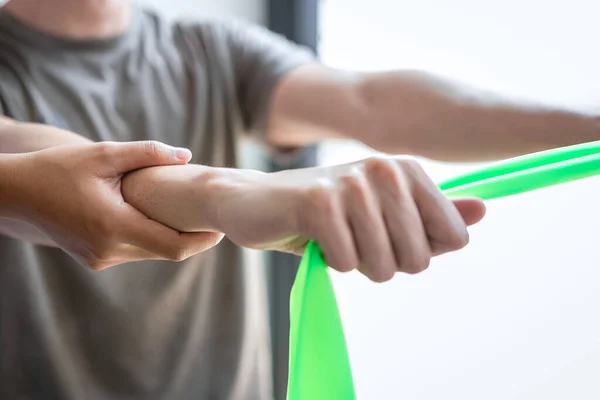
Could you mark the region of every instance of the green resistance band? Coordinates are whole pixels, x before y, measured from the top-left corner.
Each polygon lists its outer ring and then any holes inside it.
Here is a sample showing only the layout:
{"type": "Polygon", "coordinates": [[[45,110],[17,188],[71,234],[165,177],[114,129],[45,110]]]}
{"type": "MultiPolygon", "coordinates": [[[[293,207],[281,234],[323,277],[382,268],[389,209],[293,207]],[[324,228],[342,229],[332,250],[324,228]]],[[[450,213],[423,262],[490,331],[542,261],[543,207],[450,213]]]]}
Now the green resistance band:
{"type": "MultiPolygon", "coordinates": [[[[287,400],[354,400],[356,396],[344,332],[331,280],[321,251],[316,243],[310,242],[304,254],[291,294],[290,305],[290,352],[287,400]]],[[[585,178],[600,175],[600,141],[596,141],[527,155],[492,164],[479,170],[451,179],[439,184],[440,189],[450,198],[473,197],[489,200],[509,196],[585,178]]]]}

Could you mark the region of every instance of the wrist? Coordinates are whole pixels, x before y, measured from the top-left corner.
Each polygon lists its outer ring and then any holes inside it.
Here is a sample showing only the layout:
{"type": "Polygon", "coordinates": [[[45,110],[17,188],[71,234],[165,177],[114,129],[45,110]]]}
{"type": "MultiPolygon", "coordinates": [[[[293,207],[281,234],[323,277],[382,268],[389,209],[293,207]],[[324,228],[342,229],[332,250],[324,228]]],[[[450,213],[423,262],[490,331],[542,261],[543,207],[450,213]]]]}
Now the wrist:
{"type": "MultiPolygon", "coordinates": [[[[268,174],[259,171],[246,169],[210,168],[210,171],[202,176],[203,197],[206,201],[207,207],[204,208],[205,212],[205,218],[210,228],[210,230],[227,234],[226,227],[230,225],[230,215],[233,210],[227,208],[227,204],[237,204],[237,202],[232,202],[231,199],[239,199],[243,196],[247,189],[254,187],[260,183],[260,178],[268,174]]],[[[249,213],[253,210],[245,210],[249,213]]]]}
{"type": "Polygon", "coordinates": [[[244,179],[244,174],[236,170],[195,165],[183,165],[146,168],[127,174],[122,181],[121,189],[124,200],[151,219],[181,232],[223,232],[223,216],[228,213],[228,200],[240,194],[236,190],[244,179]]]}

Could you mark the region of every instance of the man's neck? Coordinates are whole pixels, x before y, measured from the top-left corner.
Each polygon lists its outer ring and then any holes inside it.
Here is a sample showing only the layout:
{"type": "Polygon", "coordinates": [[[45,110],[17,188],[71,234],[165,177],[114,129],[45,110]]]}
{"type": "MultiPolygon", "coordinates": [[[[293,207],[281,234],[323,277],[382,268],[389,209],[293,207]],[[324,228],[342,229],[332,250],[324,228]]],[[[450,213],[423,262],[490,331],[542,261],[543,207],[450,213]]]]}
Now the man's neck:
{"type": "Polygon", "coordinates": [[[96,39],[103,39],[116,36],[125,31],[131,21],[132,13],[132,7],[131,0],[11,0],[2,8],[25,24],[40,31],[56,36],[77,40],[96,39]]]}

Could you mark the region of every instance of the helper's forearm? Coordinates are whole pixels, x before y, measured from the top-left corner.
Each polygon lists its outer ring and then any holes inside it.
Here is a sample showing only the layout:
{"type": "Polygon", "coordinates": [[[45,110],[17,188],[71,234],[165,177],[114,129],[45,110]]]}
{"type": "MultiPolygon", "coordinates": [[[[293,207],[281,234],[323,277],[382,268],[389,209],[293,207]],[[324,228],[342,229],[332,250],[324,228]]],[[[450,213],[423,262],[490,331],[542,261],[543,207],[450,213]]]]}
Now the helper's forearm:
{"type": "Polygon", "coordinates": [[[18,197],[15,192],[19,190],[19,185],[23,183],[14,162],[21,155],[11,154],[0,154],[0,234],[10,237],[40,245],[55,246],[54,242],[36,228],[22,221],[14,219],[10,219],[19,205],[15,199],[18,197]]]}
{"type": "Polygon", "coordinates": [[[480,161],[508,157],[540,150],[600,139],[600,118],[580,113],[502,98],[495,94],[471,88],[459,83],[435,77],[425,73],[404,71],[391,73],[367,75],[360,86],[360,91],[368,106],[372,123],[364,125],[377,127],[374,132],[365,129],[357,133],[359,139],[380,150],[390,152],[406,152],[435,159],[451,161],[480,161]]]}
{"type": "Polygon", "coordinates": [[[15,188],[16,172],[15,164],[14,160],[20,155],[15,155],[1,154],[0,152],[0,218],[7,217],[11,215],[15,206],[13,192],[15,188]]]}
{"type": "Polygon", "coordinates": [[[24,123],[15,121],[6,117],[0,116],[0,153],[25,153],[42,150],[48,148],[61,145],[72,145],[90,143],[90,140],[74,133],[47,125],[32,123],[24,123]]]}
{"type": "Polygon", "coordinates": [[[217,231],[213,222],[217,208],[212,205],[210,192],[226,174],[234,174],[235,171],[195,165],[186,165],[148,168],[132,172],[124,177],[122,184],[122,193],[125,200],[153,220],[161,223],[181,232],[217,231]]]}
{"type": "MultiPolygon", "coordinates": [[[[33,152],[56,146],[74,144],[89,143],[88,139],[70,132],[41,124],[23,123],[17,122],[5,117],[0,116],[0,153],[23,153],[33,152]]],[[[36,228],[24,222],[18,220],[3,218],[4,214],[0,214],[0,234],[17,239],[22,240],[36,244],[50,246],[55,246],[54,242],[36,228]]],[[[16,190],[12,187],[8,187],[0,191],[3,199],[7,198],[11,191],[16,190]]],[[[4,168],[8,168],[6,162],[4,168]]]]}

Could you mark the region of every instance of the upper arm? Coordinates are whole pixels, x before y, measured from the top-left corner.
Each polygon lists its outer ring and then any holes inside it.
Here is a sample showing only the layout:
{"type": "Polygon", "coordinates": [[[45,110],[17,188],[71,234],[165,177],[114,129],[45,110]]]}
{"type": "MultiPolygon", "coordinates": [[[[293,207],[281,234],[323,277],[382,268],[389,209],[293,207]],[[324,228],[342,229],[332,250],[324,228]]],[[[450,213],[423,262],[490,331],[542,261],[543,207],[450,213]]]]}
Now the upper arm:
{"type": "Polygon", "coordinates": [[[365,75],[338,71],[320,64],[309,50],[293,43],[281,36],[273,33],[262,27],[238,22],[219,26],[224,29],[233,67],[236,96],[246,130],[263,135],[266,142],[279,147],[300,147],[325,138],[348,136],[354,136],[354,131],[364,128],[368,108],[361,90],[361,84],[365,75]]]}

